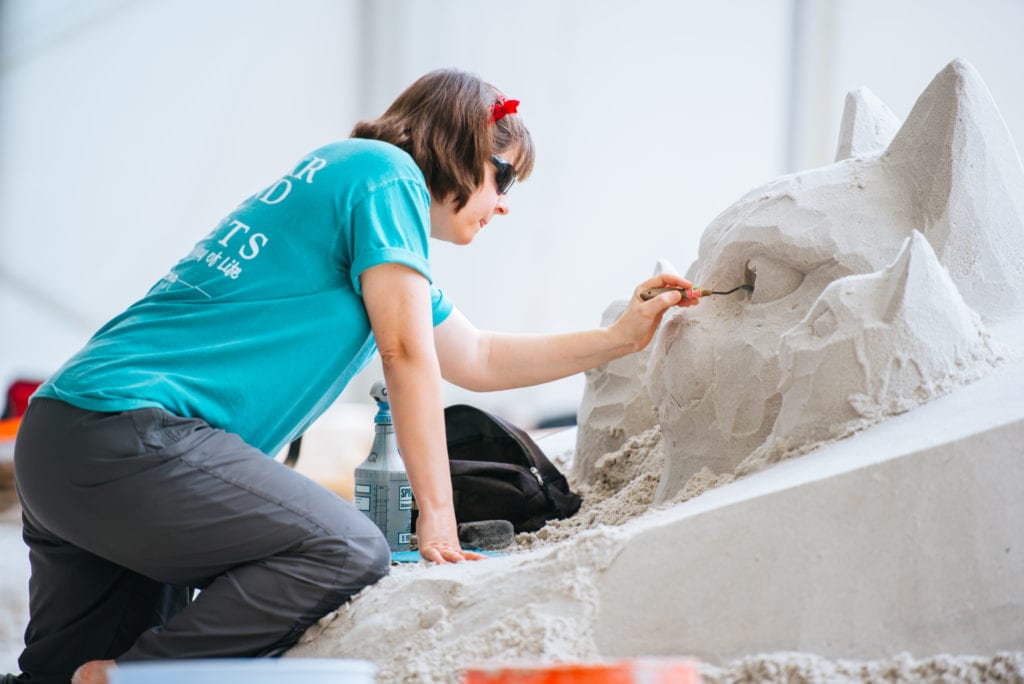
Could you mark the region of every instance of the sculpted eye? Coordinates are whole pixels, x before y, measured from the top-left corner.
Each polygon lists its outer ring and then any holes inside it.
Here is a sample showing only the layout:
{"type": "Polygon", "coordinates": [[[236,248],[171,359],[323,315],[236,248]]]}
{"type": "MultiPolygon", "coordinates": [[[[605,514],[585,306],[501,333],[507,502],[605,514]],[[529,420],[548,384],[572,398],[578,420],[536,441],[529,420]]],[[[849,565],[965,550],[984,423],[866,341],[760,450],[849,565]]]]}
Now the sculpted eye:
{"type": "Polygon", "coordinates": [[[795,291],[803,282],[805,273],[769,257],[761,256],[756,256],[747,261],[746,267],[748,280],[753,276],[755,288],[751,296],[751,303],[755,304],[771,302],[786,296],[795,291]]]}

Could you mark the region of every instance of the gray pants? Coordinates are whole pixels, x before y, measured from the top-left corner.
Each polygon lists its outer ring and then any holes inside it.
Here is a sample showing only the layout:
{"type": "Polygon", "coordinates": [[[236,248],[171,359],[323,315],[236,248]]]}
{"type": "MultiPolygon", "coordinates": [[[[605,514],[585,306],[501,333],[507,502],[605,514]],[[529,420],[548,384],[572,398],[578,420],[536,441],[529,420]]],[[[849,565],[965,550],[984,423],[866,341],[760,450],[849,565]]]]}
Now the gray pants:
{"type": "Polygon", "coordinates": [[[31,553],[30,619],[19,664],[28,682],[67,682],[78,665],[93,659],[129,660],[277,655],[293,645],[310,624],[388,572],[390,556],[386,541],[370,520],[339,497],[245,444],[240,438],[197,419],[181,418],[153,408],[114,414],[84,411],[57,400],[32,400],[16,439],[16,480],[23,507],[24,537],[31,553]],[[201,589],[195,601],[188,600],[193,587],[201,589]]]}

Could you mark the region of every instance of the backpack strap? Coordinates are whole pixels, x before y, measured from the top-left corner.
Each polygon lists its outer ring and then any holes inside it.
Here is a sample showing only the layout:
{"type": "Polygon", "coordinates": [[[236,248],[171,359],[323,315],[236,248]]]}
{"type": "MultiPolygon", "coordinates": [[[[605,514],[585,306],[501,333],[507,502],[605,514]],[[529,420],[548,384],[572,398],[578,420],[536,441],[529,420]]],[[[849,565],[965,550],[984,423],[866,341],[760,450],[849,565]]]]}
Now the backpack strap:
{"type": "Polygon", "coordinates": [[[294,468],[298,460],[302,437],[301,435],[290,443],[287,454],[283,462],[286,466],[294,468]]]}

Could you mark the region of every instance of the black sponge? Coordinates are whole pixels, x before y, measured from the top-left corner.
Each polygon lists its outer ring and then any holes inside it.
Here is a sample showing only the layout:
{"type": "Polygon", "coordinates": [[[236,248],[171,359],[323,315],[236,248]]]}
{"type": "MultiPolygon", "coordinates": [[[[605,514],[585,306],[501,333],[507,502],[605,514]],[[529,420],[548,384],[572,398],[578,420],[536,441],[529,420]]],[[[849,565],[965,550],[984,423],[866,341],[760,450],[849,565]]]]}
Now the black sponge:
{"type": "Polygon", "coordinates": [[[465,547],[483,550],[494,550],[503,548],[511,544],[515,535],[513,523],[506,520],[486,520],[472,522],[460,523],[457,528],[457,532],[460,543],[465,547]]]}

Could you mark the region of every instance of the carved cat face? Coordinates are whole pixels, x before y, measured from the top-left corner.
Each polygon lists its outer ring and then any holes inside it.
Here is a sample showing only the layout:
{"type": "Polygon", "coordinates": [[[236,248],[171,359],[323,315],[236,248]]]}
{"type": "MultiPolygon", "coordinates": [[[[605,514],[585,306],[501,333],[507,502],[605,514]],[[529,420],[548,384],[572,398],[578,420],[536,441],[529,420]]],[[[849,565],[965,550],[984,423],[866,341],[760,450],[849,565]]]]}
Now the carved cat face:
{"type": "MultiPolygon", "coordinates": [[[[922,232],[968,306],[990,321],[1020,312],[1024,306],[1024,169],[984,83],[970,65],[958,59],[935,77],[887,148],[884,139],[874,140],[882,148],[818,169],[783,177],[747,194],[713,221],[702,237],[698,260],[688,276],[700,286],[727,290],[753,277],[754,293],[709,298],[698,307],[670,316],[657,335],[646,380],[666,439],[666,466],[658,499],[672,497],[693,473],[706,466],[717,472],[728,472],[769,439],[782,406],[780,356],[783,335],[805,318],[830,284],[848,276],[877,272],[891,264],[914,229],[922,232]]],[[[843,126],[846,136],[868,129],[877,138],[892,126],[843,126]]],[[[840,141],[840,149],[864,150],[864,140],[840,141]]]]}

